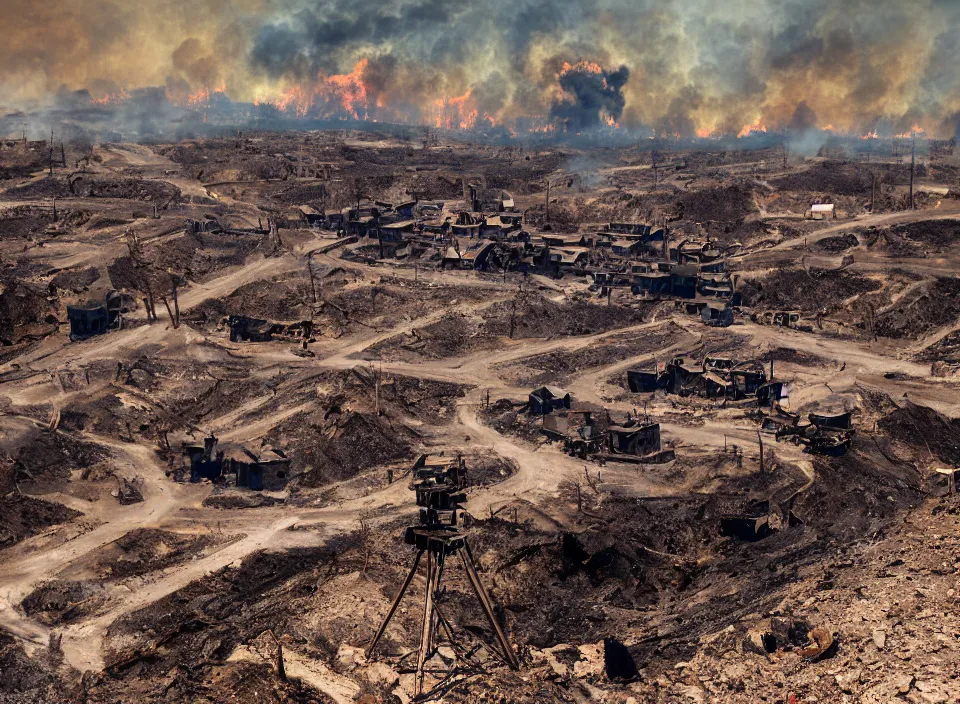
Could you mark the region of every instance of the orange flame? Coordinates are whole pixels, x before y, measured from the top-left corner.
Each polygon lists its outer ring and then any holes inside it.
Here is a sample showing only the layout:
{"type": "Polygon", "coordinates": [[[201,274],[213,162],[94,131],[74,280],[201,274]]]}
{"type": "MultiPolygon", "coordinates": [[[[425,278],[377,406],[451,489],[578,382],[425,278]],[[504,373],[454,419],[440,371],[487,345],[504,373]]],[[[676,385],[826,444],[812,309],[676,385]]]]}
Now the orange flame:
{"type": "Polygon", "coordinates": [[[474,128],[479,114],[478,110],[469,102],[473,90],[468,88],[463,95],[448,99],[444,97],[434,101],[434,124],[435,128],[455,129],[459,128],[465,130],[474,128]]]}
{"type": "Polygon", "coordinates": [[[577,71],[585,73],[591,73],[600,74],[604,71],[598,63],[581,60],[574,64],[566,62],[563,63],[561,71],[557,76],[562,76],[573,71],[577,71]]]}
{"type": "Polygon", "coordinates": [[[109,105],[122,103],[129,99],[129,96],[125,90],[121,88],[118,93],[109,93],[99,98],[91,97],[90,104],[99,105],[109,105]]]}
{"type": "Polygon", "coordinates": [[[288,88],[272,101],[256,101],[257,105],[268,102],[282,112],[293,112],[297,118],[305,118],[315,107],[322,117],[331,117],[339,111],[355,119],[367,119],[368,94],[363,75],[368,64],[367,59],[362,59],[356,64],[349,74],[319,75],[313,85],[305,86],[297,84],[288,88]]]}
{"type": "Polygon", "coordinates": [[[710,128],[697,128],[696,131],[696,135],[698,138],[705,139],[709,138],[713,136],[713,130],[710,128]]]}
{"type": "Polygon", "coordinates": [[[759,118],[752,124],[745,125],[737,135],[738,138],[742,138],[754,133],[766,133],[767,131],[766,125],[763,123],[762,118],[759,118]]]}
{"type": "Polygon", "coordinates": [[[916,136],[925,134],[925,130],[920,126],[918,124],[914,124],[911,128],[909,132],[901,133],[896,135],[897,138],[904,139],[908,139],[916,136]]]}
{"type": "Polygon", "coordinates": [[[202,110],[211,107],[211,96],[225,93],[226,89],[225,83],[221,82],[217,87],[212,90],[206,86],[200,88],[186,95],[179,95],[172,93],[168,88],[166,94],[167,100],[172,104],[178,107],[198,110],[202,110]]]}
{"type": "Polygon", "coordinates": [[[874,130],[863,135],[858,138],[862,140],[867,140],[878,139],[879,136],[876,130],[874,130]]]}
{"type": "Polygon", "coordinates": [[[607,114],[603,116],[603,118],[607,126],[619,129],[620,125],[612,115],[607,114]]]}

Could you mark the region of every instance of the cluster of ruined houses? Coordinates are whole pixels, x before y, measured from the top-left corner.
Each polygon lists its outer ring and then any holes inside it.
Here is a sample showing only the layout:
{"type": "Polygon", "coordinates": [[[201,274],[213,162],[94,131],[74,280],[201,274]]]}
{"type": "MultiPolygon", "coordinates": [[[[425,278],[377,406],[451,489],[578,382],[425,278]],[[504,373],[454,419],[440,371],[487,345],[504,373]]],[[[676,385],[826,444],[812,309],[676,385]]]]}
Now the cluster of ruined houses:
{"type": "Polygon", "coordinates": [[[630,390],[635,393],[663,391],[682,396],[700,396],[710,399],[720,399],[735,401],[749,398],[754,399],[762,406],[769,406],[772,402],[781,400],[785,385],[778,381],[772,381],[773,365],[771,361],[769,378],[764,364],[756,361],[742,362],[727,358],[705,357],[701,363],[692,363],[678,357],[666,362],[660,362],[650,369],[628,370],[627,379],[630,390]]]}
{"type": "Polygon", "coordinates": [[[563,443],[565,451],[572,455],[585,459],[589,457],[597,460],[639,463],[661,463],[673,460],[675,456],[674,450],[662,448],[661,442],[660,425],[628,413],[624,418],[616,418],[606,409],[598,410],[576,406],[572,395],[565,390],[550,385],[531,390],[526,409],[531,418],[539,418],[541,431],[549,439],[563,443]]]}
{"type": "Polygon", "coordinates": [[[634,393],[655,393],[660,391],[681,396],[696,396],[728,402],[748,402],[768,411],[762,418],[760,432],[775,436],[778,441],[787,439],[806,446],[812,452],[818,454],[839,455],[845,453],[851,442],[854,433],[851,412],[844,410],[835,413],[821,412],[810,413],[805,421],[800,415],[785,410],[781,403],[787,396],[788,388],[784,381],[774,380],[774,365],[771,359],[768,375],[765,365],[758,361],[739,362],[728,358],[706,357],[701,363],[690,363],[679,357],[649,369],[627,370],[628,388],[634,393]]]}
{"type": "Polygon", "coordinates": [[[205,480],[216,482],[228,475],[234,475],[235,486],[258,491],[278,491],[285,488],[290,477],[290,460],[282,451],[270,448],[264,450],[265,455],[258,455],[243,446],[229,446],[223,449],[219,448],[219,439],[212,434],[204,438],[203,445],[184,443],[181,450],[181,466],[173,472],[178,476],[189,474],[189,482],[196,483],[205,480]]]}
{"type": "Polygon", "coordinates": [[[635,222],[612,222],[597,232],[566,234],[549,231],[530,233],[523,228],[523,216],[509,192],[471,185],[466,200],[471,209],[444,216],[444,201],[411,201],[395,204],[378,201],[344,209],[328,215],[306,205],[296,209],[300,221],[308,227],[323,227],[345,235],[375,240],[379,248],[379,257],[399,260],[414,259],[433,262],[444,268],[543,273],[559,277],[567,274],[588,276],[600,289],[628,287],[636,294],[652,297],[735,299],[735,285],[725,263],[726,251],[709,240],[685,239],[671,246],[667,227],[635,222]]]}

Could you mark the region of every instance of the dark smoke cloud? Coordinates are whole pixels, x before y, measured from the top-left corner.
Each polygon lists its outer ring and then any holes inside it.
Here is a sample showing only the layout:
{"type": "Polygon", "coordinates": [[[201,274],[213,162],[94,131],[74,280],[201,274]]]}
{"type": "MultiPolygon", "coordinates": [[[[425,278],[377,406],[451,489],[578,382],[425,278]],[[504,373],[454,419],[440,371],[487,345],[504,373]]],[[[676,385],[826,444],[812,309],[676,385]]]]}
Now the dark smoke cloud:
{"type": "Polygon", "coordinates": [[[625,65],[612,72],[588,66],[575,66],[559,76],[558,83],[565,93],[552,104],[550,116],[563,122],[568,130],[577,132],[600,124],[602,115],[610,116],[614,121],[620,119],[625,103],[625,99],[622,91],[629,78],[629,70],[625,65]]]}
{"type": "Polygon", "coordinates": [[[228,95],[237,100],[272,99],[291,86],[350,71],[363,59],[368,99],[393,115],[429,122],[433,103],[469,93],[469,108],[506,122],[520,116],[557,117],[576,130],[596,124],[602,113],[620,117],[620,123],[683,134],[741,130],[746,124],[768,127],[827,127],[860,133],[879,128],[905,132],[918,122],[930,133],[953,137],[960,105],[960,4],[957,0],[569,0],[476,0],[467,4],[435,0],[74,0],[5,0],[4,41],[0,46],[0,99],[13,108],[37,99],[51,100],[62,85],[69,90],[88,88],[94,97],[159,85],[184,93],[225,83],[228,95]],[[608,87],[589,76],[561,76],[562,63],[595,62],[603,68],[608,87]]]}

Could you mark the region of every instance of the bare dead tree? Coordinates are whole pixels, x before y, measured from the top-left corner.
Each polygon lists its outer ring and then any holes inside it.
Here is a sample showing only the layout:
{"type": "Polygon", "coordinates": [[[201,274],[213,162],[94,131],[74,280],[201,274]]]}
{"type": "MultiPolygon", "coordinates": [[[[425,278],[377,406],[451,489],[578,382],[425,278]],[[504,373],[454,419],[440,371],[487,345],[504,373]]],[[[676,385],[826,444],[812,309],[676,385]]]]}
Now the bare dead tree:
{"type": "Polygon", "coordinates": [[[357,534],[358,538],[364,557],[363,566],[360,573],[359,578],[363,580],[366,576],[367,568],[369,564],[370,554],[370,544],[371,530],[366,516],[361,515],[359,519],[359,528],[357,534]]]}
{"type": "Polygon", "coordinates": [[[145,258],[140,240],[134,233],[127,233],[126,242],[136,278],[135,286],[144,296],[144,301],[148,321],[155,321],[159,318],[156,313],[154,288],[151,279],[151,265],[145,258]]]}
{"type": "Polygon", "coordinates": [[[522,282],[521,282],[517,293],[511,301],[510,305],[511,307],[510,325],[509,332],[509,338],[512,339],[515,333],[518,313],[526,301],[527,296],[523,289],[522,282]]]}

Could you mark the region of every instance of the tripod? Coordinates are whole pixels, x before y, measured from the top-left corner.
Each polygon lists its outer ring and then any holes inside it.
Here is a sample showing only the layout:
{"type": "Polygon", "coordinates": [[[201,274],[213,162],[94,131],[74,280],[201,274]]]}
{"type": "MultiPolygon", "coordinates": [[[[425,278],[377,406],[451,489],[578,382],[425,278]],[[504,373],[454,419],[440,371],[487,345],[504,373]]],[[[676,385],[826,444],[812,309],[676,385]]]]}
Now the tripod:
{"type": "MultiPolygon", "coordinates": [[[[438,651],[440,629],[460,662],[468,661],[480,646],[467,650],[458,642],[449,622],[440,611],[438,601],[442,596],[440,585],[448,557],[458,555],[470,585],[492,629],[501,652],[492,651],[513,670],[519,669],[519,662],[494,614],[491,600],[477,573],[473,556],[465,535],[447,526],[430,525],[407,528],[405,542],[416,547],[417,551],[413,564],[392,605],[366,652],[370,656],[388,626],[416,573],[422,557],[426,552],[427,560],[425,599],[416,671],[415,690],[417,698],[422,696],[427,663],[438,651]]],[[[452,676],[456,671],[456,667],[449,670],[432,670],[428,672],[452,676]]]]}

